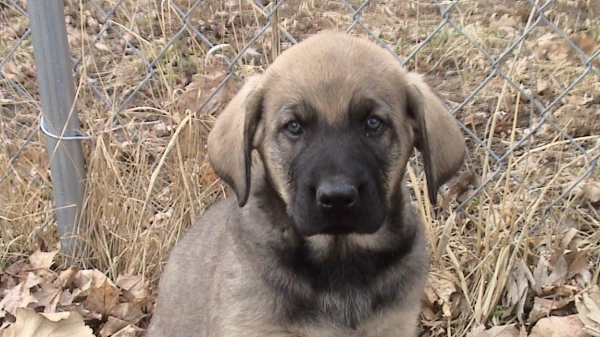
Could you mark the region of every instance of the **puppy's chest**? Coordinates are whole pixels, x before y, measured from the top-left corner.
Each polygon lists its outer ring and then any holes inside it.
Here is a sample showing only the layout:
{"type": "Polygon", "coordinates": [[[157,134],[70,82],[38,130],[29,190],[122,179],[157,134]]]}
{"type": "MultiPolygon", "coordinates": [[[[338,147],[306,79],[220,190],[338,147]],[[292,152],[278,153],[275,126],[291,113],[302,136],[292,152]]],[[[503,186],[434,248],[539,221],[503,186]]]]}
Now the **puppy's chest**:
{"type": "Polygon", "coordinates": [[[294,320],[290,326],[294,336],[311,337],[377,337],[396,336],[403,326],[398,326],[399,321],[405,324],[403,313],[396,304],[372,309],[372,302],[366,294],[357,296],[335,295],[331,293],[323,293],[317,299],[316,308],[311,315],[307,315],[304,320],[294,320]],[[395,331],[390,336],[390,331],[395,331]]]}
{"type": "Polygon", "coordinates": [[[339,266],[323,269],[316,273],[307,271],[296,275],[291,283],[275,285],[275,295],[280,309],[277,314],[282,320],[298,326],[331,326],[350,331],[356,331],[362,325],[392,307],[397,298],[398,288],[392,286],[380,287],[377,277],[353,268],[345,269],[339,266]]]}

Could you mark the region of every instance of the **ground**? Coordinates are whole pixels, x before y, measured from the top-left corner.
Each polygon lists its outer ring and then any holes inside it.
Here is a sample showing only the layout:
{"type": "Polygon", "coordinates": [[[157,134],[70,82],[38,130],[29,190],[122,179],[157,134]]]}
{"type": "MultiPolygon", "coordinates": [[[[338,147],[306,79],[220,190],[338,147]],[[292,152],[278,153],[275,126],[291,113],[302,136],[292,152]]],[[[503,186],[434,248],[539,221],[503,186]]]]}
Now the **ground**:
{"type": "MultiPolygon", "coordinates": [[[[49,325],[80,319],[99,336],[140,336],[151,316],[155,289],[170,248],[207,206],[231,193],[206,162],[205,139],[215,118],[239,87],[241,78],[263,71],[279,52],[291,46],[286,34],[298,41],[322,29],[348,29],[356,18],[342,1],[283,1],[276,17],[269,19],[253,1],[183,0],[68,1],[64,4],[70,50],[75,61],[76,101],[82,131],[92,139],[83,143],[87,173],[83,239],[89,244],[74,268],[57,252],[57,226],[53,215],[52,182],[43,134],[38,131],[40,109],[35,69],[24,1],[0,1],[0,134],[0,227],[0,325],[8,337],[17,332],[19,319],[49,325]],[[247,49],[243,49],[270,20],[278,22],[279,35],[268,27],[247,49]],[[35,312],[72,312],[74,316],[43,319],[35,312]],[[232,67],[238,76],[223,83],[229,72],[227,63],[242,51],[242,55],[232,67]],[[191,14],[182,20],[177,9],[191,14]],[[205,40],[220,46],[211,50],[205,40]]],[[[409,69],[421,73],[463,124],[469,150],[464,170],[444,188],[439,206],[428,204],[418,157],[409,166],[407,181],[427,228],[432,267],[421,316],[422,336],[571,336],[583,331],[595,336],[600,335],[598,276],[600,177],[596,164],[600,150],[600,82],[599,70],[600,2],[579,0],[533,1],[441,1],[441,6],[450,7],[445,17],[434,1],[380,0],[366,4],[359,18],[372,35],[358,24],[351,33],[379,41],[405,61],[409,69]],[[543,7],[542,18],[534,9],[534,2],[543,7]],[[561,334],[557,327],[570,328],[561,334]]],[[[357,8],[362,4],[353,0],[348,3],[357,8]]]]}

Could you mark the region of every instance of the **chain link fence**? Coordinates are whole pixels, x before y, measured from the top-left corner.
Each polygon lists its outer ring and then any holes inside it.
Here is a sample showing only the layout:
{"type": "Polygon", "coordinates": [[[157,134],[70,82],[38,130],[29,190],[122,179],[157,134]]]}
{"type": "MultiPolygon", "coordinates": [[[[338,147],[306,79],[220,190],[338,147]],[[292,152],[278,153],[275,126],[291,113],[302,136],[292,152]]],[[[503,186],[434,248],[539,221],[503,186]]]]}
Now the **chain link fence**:
{"type": "MultiPolygon", "coordinates": [[[[238,89],[242,78],[262,71],[281,51],[323,28],[342,30],[376,41],[409,69],[422,73],[460,122],[470,148],[465,171],[446,188],[440,212],[458,221],[456,233],[441,225],[429,228],[434,259],[443,266],[446,245],[470,248],[472,243],[453,238],[454,234],[476,240],[477,235],[490,236],[502,243],[500,228],[512,228],[532,236],[575,230],[592,243],[598,240],[594,232],[600,224],[599,136],[600,126],[600,5],[593,1],[542,0],[370,1],[237,1],[69,0],[65,2],[65,18],[77,90],[76,100],[82,131],[91,139],[83,142],[87,165],[86,221],[103,250],[94,259],[107,263],[109,272],[145,270],[142,264],[158,270],[166,246],[170,247],[184,228],[176,224],[192,222],[206,205],[222,197],[224,189],[207,165],[203,140],[215,116],[238,89]],[[471,226],[481,226],[481,232],[471,233],[471,226]]],[[[13,249],[8,242],[38,238],[53,232],[52,182],[39,128],[40,106],[25,1],[5,0],[0,2],[0,93],[2,148],[0,155],[0,220],[7,252],[13,249]]],[[[427,205],[422,214],[434,224],[432,212],[427,205]]],[[[480,308],[483,316],[491,314],[492,308],[480,308]]],[[[424,200],[417,188],[414,198],[424,200]]],[[[493,244],[481,254],[491,254],[493,244]]],[[[499,302],[499,294],[489,294],[499,302]]],[[[411,164],[418,176],[418,165],[411,164]]]]}

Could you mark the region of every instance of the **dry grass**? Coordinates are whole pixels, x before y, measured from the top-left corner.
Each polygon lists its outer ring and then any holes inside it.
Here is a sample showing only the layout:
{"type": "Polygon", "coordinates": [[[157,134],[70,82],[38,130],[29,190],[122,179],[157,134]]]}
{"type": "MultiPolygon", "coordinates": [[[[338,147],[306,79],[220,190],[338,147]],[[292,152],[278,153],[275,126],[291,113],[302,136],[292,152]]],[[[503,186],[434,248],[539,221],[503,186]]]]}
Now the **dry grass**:
{"type": "MultiPolygon", "coordinates": [[[[592,159],[600,153],[600,79],[592,72],[549,109],[546,116],[558,129],[541,119],[535,105],[501,76],[493,76],[482,89],[477,88],[497,69],[546,107],[585,71],[587,65],[559,40],[548,39],[552,29],[541,23],[496,64],[471,43],[475,42],[496,60],[536,19],[527,1],[462,1],[449,13],[454,26],[446,25],[424,45],[420,45],[443,19],[436,6],[426,2],[381,0],[366,7],[360,19],[396,52],[405,57],[420,48],[407,67],[425,74],[427,80],[451,107],[458,107],[472,92],[477,92],[456,115],[482,144],[469,137],[469,158],[465,169],[486,184],[476,193],[467,189],[468,202],[459,210],[455,210],[465,197],[458,185],[469,185],[464,176],[449,187],[445,207],[437,209],[429,205],[418,165],[410,165],[408,181],[414,188],[414,200],[428,226],[433,277],[449,279],[455,287],[452,296],[432,304],[423,321],[426,336],[462,336],[480,324],[495,325],[519,321],[518,307],[510,290],[523,266],[532,273],[547,258],[570,251],[584,251],[591,264],[588,280],[574,277],[561,282],[583,287],[598,283],[600,175],[592,159]],[[515,144],[542,122],[532,137],[512,151],[515,144]],[[507,155],[499,164],[493,157],[507,155]]],[[[156,283],[170,248],[207,206],[228,194],[205,160],[205,139],[215,116],[238,88],[234,79],[219,87],[228,71],[223,56],[232,58],[268,21],[252,1],[202,1],[188,20],[214,44],[230,44],[208,56],[209,48],[181,21],[171,3],[187,11],[195,1],[123,1],[110,18],[108,31],[100,11],[87,1],[66,2],[69,43],[78,64],[77,104],[83,131],[92,137],[85,145],[87,168],[85,225],[91,230],[82,237],[90,250],[82,265],[97,267],[113,278],[122,273],[139,274],[156,283]],[[172,45],[168,43],[183,29],[180,37],[172,45]]],[[[0,71],[1,136],[0,173],[0,266],[5,266],[36,248],[52,246],[57,242],[51,190],[51,179],[42,135],[37,131],[39,107],[31,44],[27,40],[18,47],[0,71]]],[[[279,12],[278,25],[298,40],[322,29],[345,29],[353,22],[352,15],[338,2],[288,0],[279,12]]],[[[560,1],[550,4],[546,17],[590,56],[598,50],[600,6],[590,1],[560,1]]],[[[267,30],[233,68],[243,77],[265,68],[277,52],[273,47],[272,29],[267,30]]],[[[0,2],[1,20],[8,23],[0,31],[0,55],[7,55],[27,29],[28,20],[11,5],[0,2]]],[[[525,296],[525,311],[530,310],[533,296],[553,296],[552,292],[536,293],[531,289],[525,296]]],[[[116,1],[99,1],[107,11],[116,1]]],[[[589,63],[598,72],[600,57],[589,63]]],[[[285,41],[276,47],[284,49],[290,44],[285,41]]],[[[354,33],[367,36],[359,27],[354,33]]]]}

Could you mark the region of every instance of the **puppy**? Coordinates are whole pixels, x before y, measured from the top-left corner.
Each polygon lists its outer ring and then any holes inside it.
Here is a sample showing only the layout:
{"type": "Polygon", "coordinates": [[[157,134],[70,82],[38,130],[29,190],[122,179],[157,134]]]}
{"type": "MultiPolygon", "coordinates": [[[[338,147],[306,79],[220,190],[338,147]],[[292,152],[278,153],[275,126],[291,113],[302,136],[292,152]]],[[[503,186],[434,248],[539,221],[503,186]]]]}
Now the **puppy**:
{"type": "Polygon", "coordinates": [[[218,118],[208,138],[208,153],[215,172],[233,188],[235,195],[211,207],[189,231],[172,252],[160,283],[156,309],[149,332],[149,337],[234,337],[347,337],[415,336],[421,296],[426,280],[428,262],[422,224],[410,203],[403,184],[405,167],[414,147],[422,152],[431,202],[435,203],[438,188],[460,168],[465,150],[464,139],[454,119],[418,75],[406,72],[389,52],[371,42],[341,33],[326,32],[315,35],[282,53],[262,75],[250,78],[218,118]],[[254,149],[260,154],[261,162],[251,168],[251,154],[254,149]]]}

